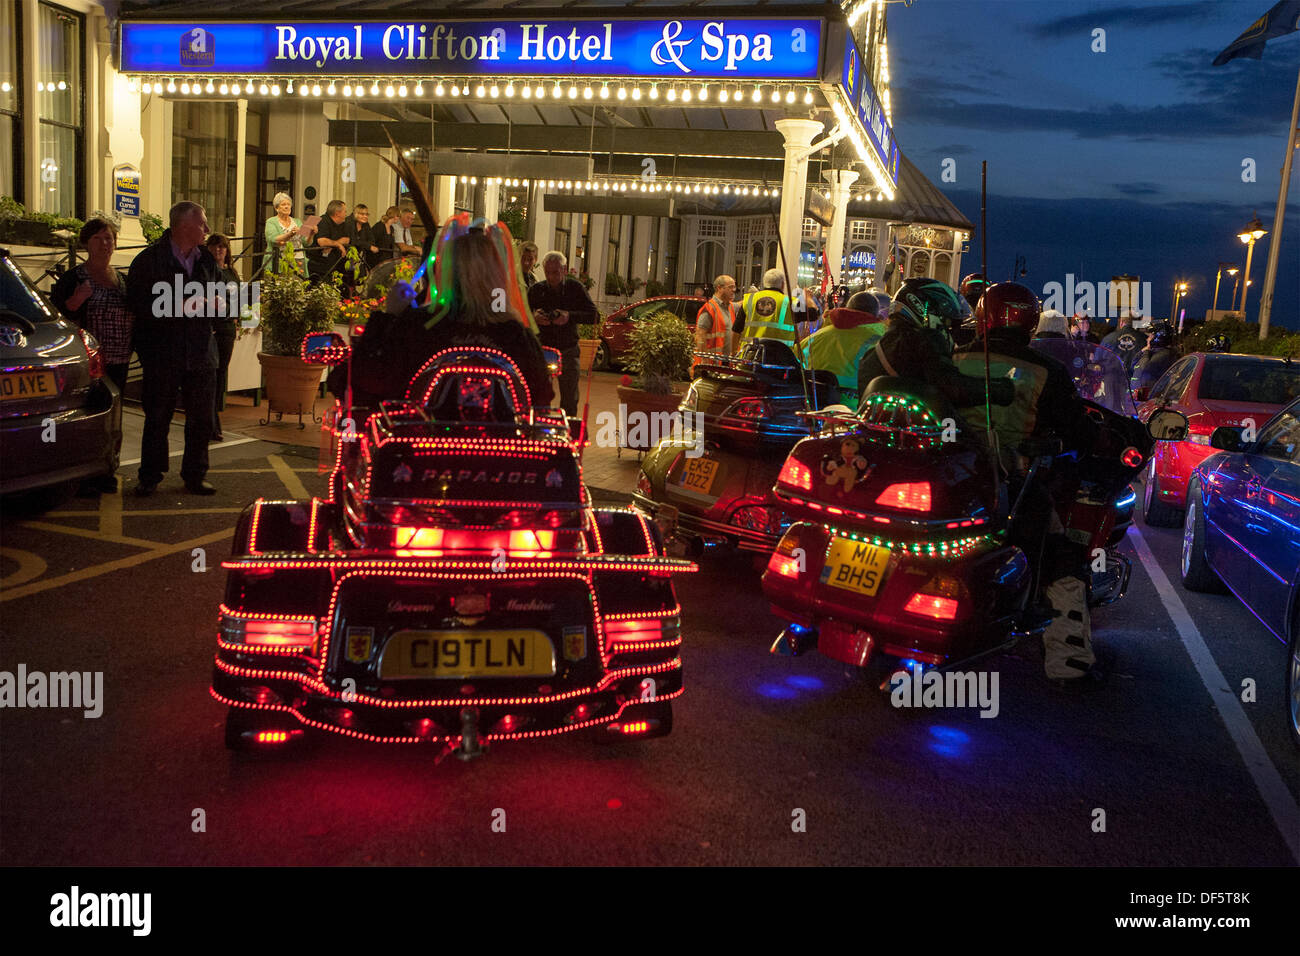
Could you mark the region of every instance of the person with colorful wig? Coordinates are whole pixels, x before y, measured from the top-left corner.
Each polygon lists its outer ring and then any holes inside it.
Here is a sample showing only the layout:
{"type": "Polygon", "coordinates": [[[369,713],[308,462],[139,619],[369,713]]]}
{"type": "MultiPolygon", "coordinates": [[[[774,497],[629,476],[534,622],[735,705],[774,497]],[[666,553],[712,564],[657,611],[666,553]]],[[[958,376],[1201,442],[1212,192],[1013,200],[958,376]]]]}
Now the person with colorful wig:
{"type": "MultiPolygon", "coordinates": [[[[432,355],[444,349],[461,346],[494,348],[508,355],[520,369],[535,407],[548,407],[554,397],[549,370],[537,335],[527,326],[509,232],[502,223],[487,228],[481,219],[471,223],[467,213],[449,219],[435,238],[425,240],[424,262],[416,274],[415,283],[397,282],[389,292],[384,308],[372,313],[364,334],[355,344],[350,364],[354,407],[377,408],[380,401],[402,399],[412,378],[432,355]]],[[[343,399],[349,379],[347,365],[334,369],[328,381],[330,392],[343,399]]]]}

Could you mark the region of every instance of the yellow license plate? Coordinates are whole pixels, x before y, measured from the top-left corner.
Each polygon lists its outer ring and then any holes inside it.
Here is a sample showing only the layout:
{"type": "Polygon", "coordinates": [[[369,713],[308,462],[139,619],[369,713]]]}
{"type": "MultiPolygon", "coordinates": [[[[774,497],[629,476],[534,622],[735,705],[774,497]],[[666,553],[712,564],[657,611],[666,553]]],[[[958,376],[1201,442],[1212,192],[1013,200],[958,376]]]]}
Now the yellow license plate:
{"type": "Polygon", "coordinates": [[[875,596],[883,582],[891,552],[888,548],[843,538],[836,537],[831,544],[821,579],[823,583],[867,596],[875,596]]]}
{"type": "Polygon", "coordinates": [[[552,676],[556,671],[554,647],[545,633],[533,630],[476,631],[428,631],[404,630],[396,633],[388,640],[380,662],[379,672],[382,679],[488,676],[552,676]]]}
{"type": "Polygon", "coordinates": [[[9,373],[0,375],[0,401],[54,397],[59,393],[55,374],[51,371],[34,372],[9,373]]]}
{"type": "Polygon", "coordinates": [[[708,495],[719,468],[719,461],[701,457],[693,459],[686,459],[679,480],[680,486],[708,495]]]}

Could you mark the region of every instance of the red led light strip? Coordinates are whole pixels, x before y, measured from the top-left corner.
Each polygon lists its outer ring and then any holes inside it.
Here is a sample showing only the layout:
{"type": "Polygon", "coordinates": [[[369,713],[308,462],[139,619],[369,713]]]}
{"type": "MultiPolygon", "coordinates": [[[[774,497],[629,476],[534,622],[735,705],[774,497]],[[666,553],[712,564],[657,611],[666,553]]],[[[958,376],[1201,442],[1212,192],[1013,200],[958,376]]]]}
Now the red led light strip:
{"type": "Polygon", "coordinates": [[[260,520],[260,513],[263,502],[263,498],[257,498],[254,503],[254,510],[250,528],[249,543],[249,554],[259,554],[261,553],[257,547],[257,538],[260,520]]]}
{"type": "MultiPolygon", "coordinates": [[[[280,569],[284,570],[337,569],[378,572],[401,572],[446,569],[461,572],[491,570],[493,559],[446,561],[431,559],[402,561],[340,555],[336,557],[274,559],[270,558],[233,558],[223,562],[222,567],[228,570],[280,569]]],[[[668,557],[633,557],[617,559],[598,554],[555,561],[551,559],[512,559],[510,563],[513,573],[509,576],[554,577],[564,575],[550,572],[579,571],[600,571],[661,574],[665,577],[675,573],[692,573],[699,570],[698,565],[688,560],[668,557]]],[[[495,572],[489,575],[474,575],[475,579],[503,580],[507,572],[495,572]]]]}
{"type": "MultiPolygon", "coordinates": [[[[258,705],[226,698],[210,688],[209,693],[217,702],[230,706],[245,709],[287,713],[296,718],[303,725],[374,743],[417,743],[460,742],[462,736],[456,735],[421,737],[384,737],[328,724],[305,717],[287,705],[258,705]]],[[[643,702],[634,699],[623,702],[614,714],[542,731],[530,731],[481,735],[480,740],[493,741],[532,739],[557,735],[591,727],[613,723],[619,720],[626,709],[643,702]]],[[[656,701],[670,701],[680,696],[684,691],[683,687],[675,691],[657,696],[656,701]]]]}

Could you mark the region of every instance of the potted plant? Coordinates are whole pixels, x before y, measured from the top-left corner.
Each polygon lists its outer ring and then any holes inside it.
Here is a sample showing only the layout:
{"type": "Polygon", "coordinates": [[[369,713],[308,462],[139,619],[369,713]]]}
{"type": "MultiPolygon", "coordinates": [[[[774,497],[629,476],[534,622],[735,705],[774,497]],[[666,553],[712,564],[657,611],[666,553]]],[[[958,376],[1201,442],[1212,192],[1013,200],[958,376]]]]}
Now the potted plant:
{"type": "Polygon", "coordinates": [[[63,246],[67,243],[54,233],[59,230],[65,230],[75,237],[84,224],[82,220],[71,217],[60,217],[50,213],[27,211],[23,204],[8,196],[1,196],[0,201],[0,241],[26,245],[63,246]]]}
{"type": "Polygon", "coordinates": [[[257,355],[263,370],[269,408],[271,412],[298,414],[301,420],[303,413],[312,414],[323,371],[319,365],[309,365],[300,358],[301,343],[308,333],[333,331],[334,324],[341,320],[340,295],[337,285],[327,282],[312,285],[300,274],[291,256],[280,259],[281,271],[264,276],[260,290],[260,316],[259,329],[262,333],[262,351],[257,355]]]}
{"type": "Polygon", "coordinates": [[[631,333],[628,366],[636,375],[634,383],[627,375],[618,389],[619,400],[627,408],[629,416],[634,412],[650,413],[674,411],[680,403],[683,389],[678,383],[688,377],[693,353],[693,337],[690,329],[672,312],[665,309],[654,312],[640,320],[631,333]]]}
{"type": "Polygon", "coordinates": [[[582,323],[578,325],[579,365],[580,371],[584,371],[593,367],[593,361],[601,344],[599,336],[599,323],[582,323]]]}

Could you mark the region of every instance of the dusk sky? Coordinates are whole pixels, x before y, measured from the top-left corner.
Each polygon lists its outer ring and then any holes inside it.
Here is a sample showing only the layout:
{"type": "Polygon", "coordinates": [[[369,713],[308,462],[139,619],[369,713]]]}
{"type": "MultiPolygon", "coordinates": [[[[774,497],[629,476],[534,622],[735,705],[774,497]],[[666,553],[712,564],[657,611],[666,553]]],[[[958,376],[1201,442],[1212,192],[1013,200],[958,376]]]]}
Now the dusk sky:
{"type": "MultiPolygon", "coordinates": [[[[1210,66],[1215,56],[1273,4],[1273,0],[1218,0],[1135,4],[1002,0],[918,0],[889,4],[889,50],[893,110],[899,144],[916,165],[977,225],[962,271],[979,271],[979,162],[988,160],[989,275],[1008,279],[1017,254],[1027,257],[1027,284],[1037,292],[1074,272],[1077,281],[1104,282],[1117,273],[1135,274],[1152,283],[1153,314],[1168,315],[1175,280],[1187,280],[1186,314],[1199,318],[1210,305],[1219,261],[1245,262],[1245,249],[1236,236],[1256,212],[1270,234],[1255,245],[1248,316],[1257,319],[1289,119],[1300,60],[1300,32],[1269,41],[1262,60],[1236,59],[1221,67],[1210,66]],[[944,158],[956,159],[957,182],[941,181],[944,158]],[[1092,53],[1093,30],[1105,29],[1106,53],[1092,53]],[[1243,158],[1256,162],[1256,182],[1242,182],[1243,158]]],[[[1300,328],[1300,175],[1294,162],[1274,300],[1273,323],[1300,328]]],[[[1218,306],[1227,309],[1233,279],[1225,273],[1218,306]]]]}

